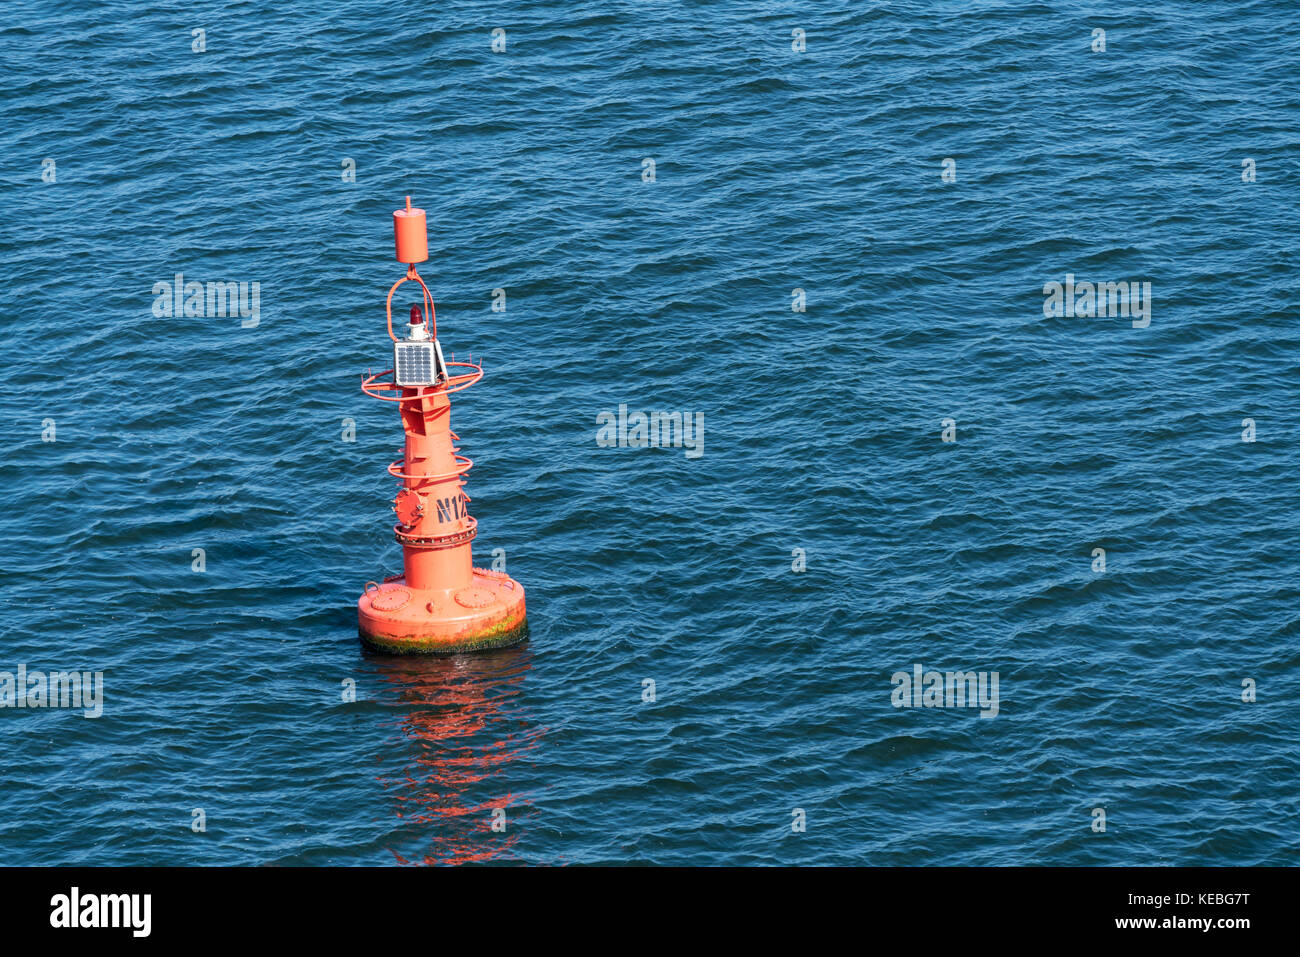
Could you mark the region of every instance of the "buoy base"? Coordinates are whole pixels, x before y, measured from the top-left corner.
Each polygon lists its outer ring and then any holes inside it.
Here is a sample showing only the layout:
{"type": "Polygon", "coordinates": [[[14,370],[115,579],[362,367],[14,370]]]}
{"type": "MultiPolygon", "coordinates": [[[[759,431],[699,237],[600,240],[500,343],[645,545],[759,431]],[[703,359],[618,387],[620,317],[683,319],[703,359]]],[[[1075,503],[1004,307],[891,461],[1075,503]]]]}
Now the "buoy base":
{"type": "Polygon", "coordinates": [[[471,585],[457,589],[426,590],[409,587],[401,576],[369,589],[358,600],[359,637],[369,647],[386,653],[446,655],[511,646],[523,642],[527,636],[524,589],[517,582],[502,573],[475,568],[471,585]]]}

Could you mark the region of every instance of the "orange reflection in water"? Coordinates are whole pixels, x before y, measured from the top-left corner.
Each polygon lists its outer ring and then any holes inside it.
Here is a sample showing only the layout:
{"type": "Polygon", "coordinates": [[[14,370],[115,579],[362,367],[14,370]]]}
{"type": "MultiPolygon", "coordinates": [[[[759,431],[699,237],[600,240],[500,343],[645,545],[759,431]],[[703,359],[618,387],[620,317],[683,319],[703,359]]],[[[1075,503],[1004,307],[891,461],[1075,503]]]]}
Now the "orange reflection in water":
{"type": "Polygon", "coordinates": [[[396,814],[405,823],[404,833],[415,827],[430,844],[430,851],[415,860],[390,847],[400,864],[449,864],[488,861],[506,856],[518,839],[518,810],[526,805],[509,792],[509,766],[537,746],[545,729],[532,727],[520,706],[520,686],[532,662],[527,645],[515,649],[447,658],[373,656],[370,662],[387,687],[379,702],[393,705],[403,713],[396,725],[414,754],[403,775],[379,779],[396,802],[396,814]],[[492,831],[494,810],[505,809],[505,833],[492,831]]]}

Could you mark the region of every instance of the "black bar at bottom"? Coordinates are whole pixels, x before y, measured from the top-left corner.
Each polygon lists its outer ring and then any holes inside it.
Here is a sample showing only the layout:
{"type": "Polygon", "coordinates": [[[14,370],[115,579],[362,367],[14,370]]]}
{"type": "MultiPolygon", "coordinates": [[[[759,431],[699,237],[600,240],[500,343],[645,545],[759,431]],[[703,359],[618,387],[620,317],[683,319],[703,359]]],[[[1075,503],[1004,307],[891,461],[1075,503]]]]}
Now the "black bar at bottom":
{"type": "Polygon", "coordinates": [[[1281,868],[993,868],[809,869],[545,868],[466,867],[451,869],[395,868],[244,868],[9,868],[0,870],[0,921],[9,942],[38,937],[84,943],[151,940],[216,944],[277,941],[336,947],[347,941],[420,944],[450,931],[535,934],[539,927],[568,924],[575,937],[590,936],[611,922],[654,939],[671,926],[698,924],[716,933],[763,934],[768,927],[798,932],[802,922],[816,921],[819,935],[840,926],[863,939],[959,943],[1041,941],[1045,932],[1058,942],[1097,939],[1184,942],[1194,936],[1224,947],[1249,942],[1258,931],[1280,935],[1290,922],[1282,913],[1295,872],[1281,868]]]}

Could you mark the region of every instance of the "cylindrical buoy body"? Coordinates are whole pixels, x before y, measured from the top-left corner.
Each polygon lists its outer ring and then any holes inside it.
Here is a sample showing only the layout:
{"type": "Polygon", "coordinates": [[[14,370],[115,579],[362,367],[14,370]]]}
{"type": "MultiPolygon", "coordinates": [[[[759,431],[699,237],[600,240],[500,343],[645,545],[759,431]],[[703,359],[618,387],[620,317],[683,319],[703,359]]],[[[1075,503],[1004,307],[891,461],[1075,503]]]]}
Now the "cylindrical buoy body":
{"type": "Polygon", "coordinates": [[[396,260],[408,264],[428,261],[427,224],[425,210],[418,208],[411,208],[408,197],[407,208],[393,211],[396,249],[396,260]]]}
{"type": "Polygon", "coordinates": [[[400,412],[407,441],[399,475],[404,480],[393,507],[400,523],[393,529],[405,555],[403,573],[364,593],[358,603],[360,634],[367,644],[384,652],[444,654],[508,646],[523,640],[527,633],[524,589],[505,573],[473,567],[472,544],[478,527],[467,508],[469,501],[463,490],[470,460],[458,456],[450,428],[450,403],[444,390],[421,387],[405,390],[400,412]]]}

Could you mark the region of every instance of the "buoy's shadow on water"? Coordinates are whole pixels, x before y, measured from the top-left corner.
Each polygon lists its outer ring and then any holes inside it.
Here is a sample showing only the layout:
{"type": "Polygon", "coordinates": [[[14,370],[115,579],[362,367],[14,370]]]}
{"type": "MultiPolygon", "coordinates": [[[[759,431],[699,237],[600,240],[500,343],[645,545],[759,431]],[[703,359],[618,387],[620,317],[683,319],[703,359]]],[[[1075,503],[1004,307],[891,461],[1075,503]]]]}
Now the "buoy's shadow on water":
{"type": "Polygon", "coordinates": [[[392,769],[378,778],[393,801],[393,811],[401,823],[395,833],[396,844],[387,848],[400,864],[450,864],[506,859],[519,838],[520,812],[529,802],[511,793],[508,780],[511,766],[538,745],[543,734],[521,705],[521,686],[533,662],[527,642],[507,648],[450,656],[395,656],[366,650],[366,672],[374,676],[374,702],[399,713],[392,725],[399,733],[379,757],[380,766],[392,769]],[[394,753],[401,754],[403,764],[395,768],[394,753]]]}

